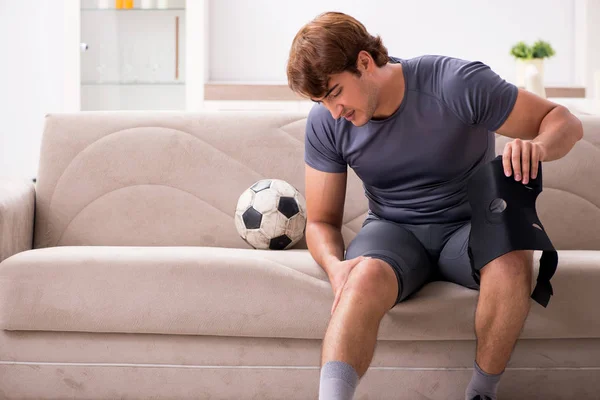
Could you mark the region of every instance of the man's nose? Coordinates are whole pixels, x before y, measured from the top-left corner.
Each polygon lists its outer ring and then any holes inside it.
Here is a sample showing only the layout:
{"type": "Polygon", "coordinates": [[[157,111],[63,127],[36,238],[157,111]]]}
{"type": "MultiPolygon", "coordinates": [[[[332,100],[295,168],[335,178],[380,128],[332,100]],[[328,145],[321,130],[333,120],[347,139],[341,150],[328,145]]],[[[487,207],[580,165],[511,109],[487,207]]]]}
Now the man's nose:
{"type": "Polygon", "coordinates": [[[330,111],[334,119],[339,119],[343,114],[344,107],[341,105],[334,105],[332,109],[330,111]]]}

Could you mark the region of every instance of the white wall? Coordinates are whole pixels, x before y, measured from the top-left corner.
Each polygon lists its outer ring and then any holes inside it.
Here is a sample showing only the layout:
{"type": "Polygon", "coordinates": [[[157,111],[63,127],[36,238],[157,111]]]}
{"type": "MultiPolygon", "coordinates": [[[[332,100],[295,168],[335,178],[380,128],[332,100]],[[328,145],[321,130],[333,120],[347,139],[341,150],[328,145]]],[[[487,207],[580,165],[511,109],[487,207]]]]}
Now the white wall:
{"type": "Polygon", "coordinates": [[[468,59],[477,59],[487,63],[505,78],[512,81],[515,77],[514,61],[509,54],[510,47],[521,39],[531,42],[539,38],[549,41],[558,54],[546,64],[546,83],[550,85],[575,85],[574,36],[575,0],[506,0],[498,1],[462,0],[445,1],[437,0],[379,0],[373,1],[329,0],[276,1],[270,0],[213,0],[210,4],[210,81],[245,81],[286,82],[285,69],[290,44],[299,28],[318,14],[325,11],[342,11],[359,19],[372,34],[380,34],[390,53],[398,57],[407,58],[429,53],[445,54],[468,59]]]}
{"type": "Polygon", "coordinates": [[[584,23],[584,55],[583,66],[584,82],[590,96],[595,98],[598,103],[596,107],[600,111],[600,1],[594,0],[589,1],[584,9],[585,16],[584,23]],[[594,3],[591,1],[597,1],[594,3]]]}
{"type": "Polygon", "coordinates": [[[2,52],[2,60],[0,64],[0,175],[17,176],[28,178],[36,177],[39,154],[39,149],[45,114],[51,112],[59,112],[72,107],[65,92],[72,83],[69,77],[65,77],[65,72],[72,68],[69,56],[63,52],[65,21],[65,13],[61,2],[39,0],[35,1],[16,1],[0,0],[0,48],[2,52]]]}

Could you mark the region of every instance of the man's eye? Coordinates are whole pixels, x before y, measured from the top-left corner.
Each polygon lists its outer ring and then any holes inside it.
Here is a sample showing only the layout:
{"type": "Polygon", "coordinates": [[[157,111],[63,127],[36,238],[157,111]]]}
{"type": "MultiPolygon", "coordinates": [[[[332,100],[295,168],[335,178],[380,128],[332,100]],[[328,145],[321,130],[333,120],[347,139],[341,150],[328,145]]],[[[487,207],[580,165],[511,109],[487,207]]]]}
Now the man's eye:
{"type": "Polygon", "coordinates": [[[334,98],[338,97],[341,93],[343,91],[339,90],[336,94],[332,95],[332,98],[334,98]]]}

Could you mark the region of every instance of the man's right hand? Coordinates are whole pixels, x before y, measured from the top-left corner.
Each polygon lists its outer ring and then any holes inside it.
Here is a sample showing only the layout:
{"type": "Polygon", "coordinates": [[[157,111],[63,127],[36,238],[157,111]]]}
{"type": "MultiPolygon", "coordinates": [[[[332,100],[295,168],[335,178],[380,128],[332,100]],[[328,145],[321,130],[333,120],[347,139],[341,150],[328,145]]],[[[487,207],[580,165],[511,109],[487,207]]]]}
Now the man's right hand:
{"type": "Polygon", "coordinates": [[[329,279],[335,296],[331,311],[332,316],[339,301],[345,285],[352,269],[360,262],[369,258],[367,257],[360,256],[355,258],[347,260],[339,261],[331,265],[328,269],[330,272],[329,279]]]}

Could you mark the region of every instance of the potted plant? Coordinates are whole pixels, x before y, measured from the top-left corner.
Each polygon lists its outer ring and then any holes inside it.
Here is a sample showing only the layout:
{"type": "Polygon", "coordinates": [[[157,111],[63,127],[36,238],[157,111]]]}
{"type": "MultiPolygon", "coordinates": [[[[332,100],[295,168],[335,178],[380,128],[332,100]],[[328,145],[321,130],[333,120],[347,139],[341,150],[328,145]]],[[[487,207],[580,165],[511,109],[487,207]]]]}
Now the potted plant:
{"type": "Polygon", "coordinates": [[[528,66],[533,65],[537,70],[543,83],[544,67],[544,59],[549,58],[555,55],[555,52],[551,45],[547,42],[542,40],[537,40],[533,45],[529,45],[522,41],[519,42],[512,47],[510,53],[516,60],[517,64],[517,86],[524,87],[525,85],[525,75],[528,66]]]}

